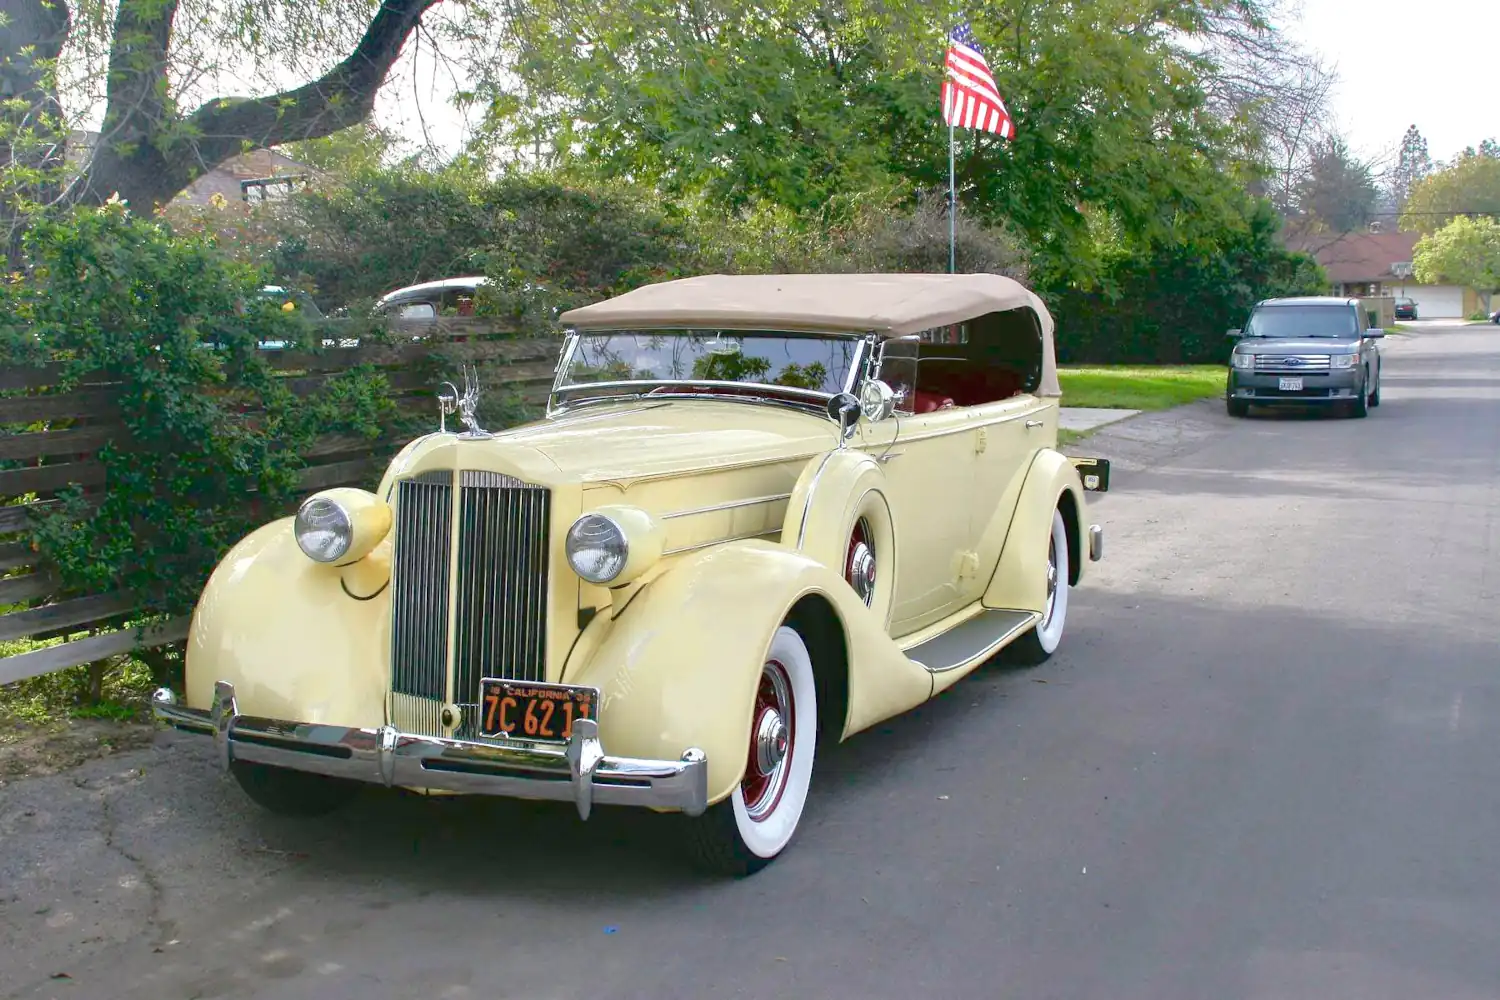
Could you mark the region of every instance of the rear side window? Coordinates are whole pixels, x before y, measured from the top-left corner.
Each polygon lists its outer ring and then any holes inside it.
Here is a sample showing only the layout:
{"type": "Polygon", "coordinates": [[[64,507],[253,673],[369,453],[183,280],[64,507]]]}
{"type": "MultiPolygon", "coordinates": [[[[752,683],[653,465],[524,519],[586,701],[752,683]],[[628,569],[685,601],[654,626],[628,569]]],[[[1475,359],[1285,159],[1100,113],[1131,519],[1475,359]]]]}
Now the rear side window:
{"type": "Polygon", "coordinates": [[[1285,306],[1261,306],[1254,311],[1244,331],[1246,335],[1274,338],[1319,337],[1351,337],[1359,332],[1358,314],[1355,310],[1343,305],[1289,305],[1285,306]]]}

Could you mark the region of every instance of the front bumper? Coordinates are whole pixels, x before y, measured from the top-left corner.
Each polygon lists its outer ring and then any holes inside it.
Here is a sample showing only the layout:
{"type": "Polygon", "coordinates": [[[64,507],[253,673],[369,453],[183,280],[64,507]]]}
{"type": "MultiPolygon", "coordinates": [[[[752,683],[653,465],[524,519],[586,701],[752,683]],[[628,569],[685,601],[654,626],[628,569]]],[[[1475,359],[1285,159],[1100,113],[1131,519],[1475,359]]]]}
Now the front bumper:
{"type": "Polygon", "coordinates": [[[154,717],[186,731],[212,736],[223,768],[233,761],[243,761],[394,787],[574,802],[581,818],[588,819],[594,802],[680,811],[695,817],[707,809],[707,759],[703,751],[690,747],[677,762],[614,757],[604,753],[594,720],[577,720],[567,744],[541,744],[523,740],[481,742],[403,733],[391,726],[357,728],[252,717],[239,714],[233,684],[216,682],[213,706],[207,710],[184,707],[169,689],[159,689],[153,697],[154,717]]]}
{"type": "Polygon", "coordinates": [[[1288,404],[1293,405],[1316,405],[1322,403],[1347,403],[1356,400],[1361,390],[1361,372],[1356,368],[1295,375],[1291,373],[1263,374],[1241,370],[1232,370],[1226,385],[1226,396],[1230,399],[1257,405],[1288,404]],[[1300,390],[1280,390],[1280,379],[1288,377],[1301,378],[1303,386],[1300,390]]]}

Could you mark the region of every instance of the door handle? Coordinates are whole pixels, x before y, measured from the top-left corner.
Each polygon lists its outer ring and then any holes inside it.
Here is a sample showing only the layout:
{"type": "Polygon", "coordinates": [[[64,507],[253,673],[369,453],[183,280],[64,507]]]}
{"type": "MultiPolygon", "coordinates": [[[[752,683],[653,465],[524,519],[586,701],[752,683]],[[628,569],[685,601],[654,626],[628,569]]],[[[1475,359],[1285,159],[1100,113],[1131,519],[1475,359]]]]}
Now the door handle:
{"type": "Polygon", "coordinates": [[[1044,422],[1040,420],[1027,420],[1024,426],[1028,429],[1032,429],[1044,426],[1044,422]]]}

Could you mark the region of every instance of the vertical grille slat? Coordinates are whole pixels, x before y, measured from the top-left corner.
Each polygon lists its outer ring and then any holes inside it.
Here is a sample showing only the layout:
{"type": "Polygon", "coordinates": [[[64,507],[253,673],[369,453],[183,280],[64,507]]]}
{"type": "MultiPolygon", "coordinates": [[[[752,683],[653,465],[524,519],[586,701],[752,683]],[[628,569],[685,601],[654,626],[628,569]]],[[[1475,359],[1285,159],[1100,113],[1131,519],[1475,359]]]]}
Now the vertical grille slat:
{"type": "MultiPolygon", "coordinates": [[[[465,707],[465,719],[477,718],[479,680],[485,675],[532,681],[546,681],[545,635],[546,631],[547,557],[550,526],[550,491],[494,472],[465,472],[460,475],[460,500],[462,536],[458,590],[458,624],[456,644],[456,700],[465,707]]],[[[464,725],[465,735],[475,734],[471,722],[464,725]]]]}
{"type": "Polygon", "coordinates": [[[485,675],[532,681],[546,681],[546,643],[550,515],[550,490],[496,473],[463,471],[424,474],[398,483],[393,580],[392,665],[393,723],[407,730],[442,736],[441,708],[448,698],[448,651],[453,643],[453,699],[463,712],[459,737],[475,736],[480,679],[485,675]],[[457,559],[457,586],[450,596],[450,571],[457,559]],[[449,616],[450,598],[457,603],[450,639],[449,616]],[[453,517],[457,517],[457,551],[454,546],[453,517]]]}
{"type": "Polygon", "coordinates": [[[448,640],[447,636],[448,570],[451,554],[451,521],[452,473],[429,473],[398,483],[393,565],[392,638],[393,693],[442,701],[446,700],[448,640]]]}

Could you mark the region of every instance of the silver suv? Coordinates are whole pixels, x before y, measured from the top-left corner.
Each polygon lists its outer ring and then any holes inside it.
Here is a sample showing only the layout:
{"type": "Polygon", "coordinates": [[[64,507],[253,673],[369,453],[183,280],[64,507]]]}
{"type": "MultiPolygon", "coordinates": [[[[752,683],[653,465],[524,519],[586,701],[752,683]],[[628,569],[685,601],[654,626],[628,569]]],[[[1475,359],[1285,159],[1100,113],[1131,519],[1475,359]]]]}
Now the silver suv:
{"type": "Polygon", "coordinates": [[[1230,330],[1228,335],[1238,341],[1233,350],[1226,385],[1226,406],[1230,416],[1245,417],[1252,405],[1338,405],[1355,417],[1366,417],[1369,407],[1379,406],[1381,359],[1377,341],[1385,336],[1384,330],[1369,327],[1366,315],[1357,298],[1303,297],[1264,300],[1255,305],[1244,330],[1230,330]]]}

